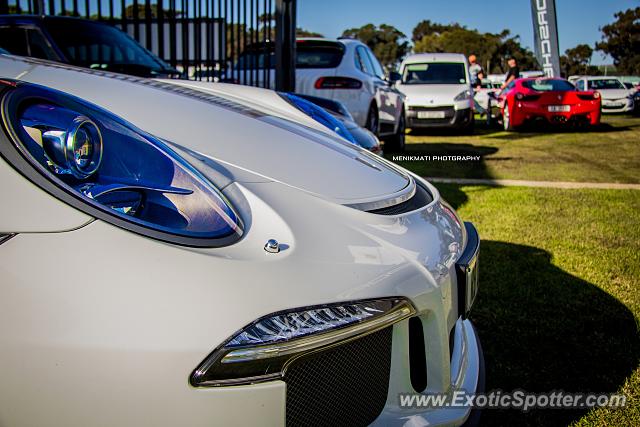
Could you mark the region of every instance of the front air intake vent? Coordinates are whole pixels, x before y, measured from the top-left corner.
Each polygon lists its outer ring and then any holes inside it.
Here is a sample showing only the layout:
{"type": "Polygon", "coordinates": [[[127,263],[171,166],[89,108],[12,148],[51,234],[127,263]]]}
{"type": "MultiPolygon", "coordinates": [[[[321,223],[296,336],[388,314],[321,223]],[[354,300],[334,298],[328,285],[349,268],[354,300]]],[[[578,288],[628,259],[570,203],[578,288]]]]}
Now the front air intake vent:
{"type": "Polygon", "coordinates": [[[392,335],[393,326],[381,330],[333,348],[300,358],[292,363],[285,372],[284,379],[287,385],[286,422],[287,427],[332,427],[336,426],[365,427],[372,423],[382,411],[387,400],[391,362],[392,335]]]}
{"type": "Polygon", "coordinates": [[[397,215],[410,212],[421,208],[427,205],[433,201],[433,198],[426,188],[420,183],[416,181],[416,190],[414,195],[407,200],[398,204],[378,209],[370,210],[367,212],[380,215],[397,215]]]}

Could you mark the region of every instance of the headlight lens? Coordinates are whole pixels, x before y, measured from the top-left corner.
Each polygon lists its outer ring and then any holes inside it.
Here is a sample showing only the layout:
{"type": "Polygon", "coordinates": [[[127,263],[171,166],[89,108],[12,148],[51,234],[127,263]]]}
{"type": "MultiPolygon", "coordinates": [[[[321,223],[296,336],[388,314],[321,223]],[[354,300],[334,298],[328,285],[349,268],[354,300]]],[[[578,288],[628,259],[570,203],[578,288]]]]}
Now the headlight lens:
{"type": "Polygon", "coordinates": [[[303,354],[325,348],[386,327],[413,315],[416,311],[409,302],[400,298],[385,299],[353,302],[308,308],[269,315],[256,321],[235,334],[213,352],[192,374],[191,383],[195,386],[210,386],[235,385],[266,381],[280,378],[291,360],[303,354]]]}
{"type": "Polygon", "coordinates": [[[6,87],[2,97],[2,119],[12,144],[0,143],[0,149],[18,170],[50,192],[89,214],[136,232],[171,242],[195,246],[217,246],[230,243],[238,239],[242,231],[239,217],[226,199],[215,186],[163,142],[106,111],[75,98],[40,86],[20,83],[12,87],[6,87]]]}
{"type": "Polygon", "coordinates": [[[455,96],[454,101],[463,101],[472,99],[473,96],[471,91],[470,90],[466,90],[455,96]]]}
{"type": "Polygon", "coordinates": [[[319,123],[341,136],[345,139],[353,144],[357,144],[356,140],[343,123],[319,106],[305,99],[299,97],[290,93],[281,93],[280,95],[287,101],[319,123]]]}

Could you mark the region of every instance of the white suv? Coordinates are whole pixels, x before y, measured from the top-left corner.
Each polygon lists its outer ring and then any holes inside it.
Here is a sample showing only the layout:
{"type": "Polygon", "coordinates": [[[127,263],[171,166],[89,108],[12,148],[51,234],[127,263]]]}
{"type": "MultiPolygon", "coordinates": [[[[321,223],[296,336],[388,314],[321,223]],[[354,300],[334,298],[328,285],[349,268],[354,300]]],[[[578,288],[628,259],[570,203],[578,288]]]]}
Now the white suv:
{"type": "MultiPolygon", "coordinates": [[[[359,125],[368,129],[385,140],[385,149],[404,150],[405,119],[404,112],[404,97],[386,77],[382,66],[368,46],[358,40],[344,39],[301,38],[296,41],[296,93],[336,100],[344,104],[359,125]]],[[[229,76],[241,83],[257,83],[261,86],[274,87],[275,78],[273,69],[274,55],[272,47],[266,49],[262,46],[249,46],[240,56],[234,73],[229,76]],[[269,54],[269,61],[265,60],[265,53],[269,54]],[[269,73],[264,72],[265,65],[269,68],[269,73]],[[269,79],[268,84],[264,85],[264,78],[269,79]]]]}
{"type": "Polygon", "coordinates": [[[400,67],[401,78],[395,86],[407,96],[405,101],[407,126],[411,128],[442,127],[465,129],[471,129],[473,125],[473,90],[470,83],[468,62],[465,56],[461,54],[443,53],[426,53],[411,55],[404,60],[400,67]]]}

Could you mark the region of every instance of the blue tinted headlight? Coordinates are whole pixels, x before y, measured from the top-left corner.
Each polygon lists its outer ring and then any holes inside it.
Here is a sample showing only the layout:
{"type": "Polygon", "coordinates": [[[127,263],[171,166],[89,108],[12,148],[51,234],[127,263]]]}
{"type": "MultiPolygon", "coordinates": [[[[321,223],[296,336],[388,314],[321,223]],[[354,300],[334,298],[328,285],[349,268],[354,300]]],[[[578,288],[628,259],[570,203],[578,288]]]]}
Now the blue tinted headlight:
{"type": "Polygon", "coordinates": [[[287,101],[319,123],[333,131],[355,145],[357,145],[356,140],[343,123],[325,110],[317,105],[305,99],[299,97],[290,93],[282,93],[281,96],[283,96],[287,101]]]}
{"type": "Polygon", "coordinates": [[[171,242],[195,246],[217,246],[230,243],[238,239],[242,231],[239,217],[221,192],[206,178],[163,142],[104,110],[73,97],[43,87],[21,83],[6,89],[2,97],[2,119],[12,144],[0,144],[0,149],[18,170],[55,195],[91,215],[139,233],[171,242]]]}

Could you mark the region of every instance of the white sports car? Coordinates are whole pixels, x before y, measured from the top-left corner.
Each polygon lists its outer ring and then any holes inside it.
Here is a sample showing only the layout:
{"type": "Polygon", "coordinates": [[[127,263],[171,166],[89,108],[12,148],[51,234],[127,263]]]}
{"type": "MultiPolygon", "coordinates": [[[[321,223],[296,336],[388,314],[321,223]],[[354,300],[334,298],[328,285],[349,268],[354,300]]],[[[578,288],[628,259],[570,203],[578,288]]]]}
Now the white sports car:
{"type": "Polygon", "coordinates": [[[574,84],[580,91],[590,90],[594,90],[599,92],[602,99],[601,103],[602,113],[629,113],[634,111],[634,95],[629,91],[618,77],[590,76],[585,76],[577,79],[574,84]]]}
{"type": "Polygon", "coordinates": [[[430,183],[344,140],[297,109],[273,91],[229,85],[152,80],[0,55],[0,174],[2,206],[0,213],[0,426],[86,426],[408,425],[460,425],[477,414],[468,408],[401,408],[399,394],[473,392],[483,387],[483,357],[475,331],[467,317],[478,288],[478,234],[471,223],[463,223],[430,183]]]}

